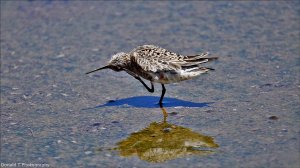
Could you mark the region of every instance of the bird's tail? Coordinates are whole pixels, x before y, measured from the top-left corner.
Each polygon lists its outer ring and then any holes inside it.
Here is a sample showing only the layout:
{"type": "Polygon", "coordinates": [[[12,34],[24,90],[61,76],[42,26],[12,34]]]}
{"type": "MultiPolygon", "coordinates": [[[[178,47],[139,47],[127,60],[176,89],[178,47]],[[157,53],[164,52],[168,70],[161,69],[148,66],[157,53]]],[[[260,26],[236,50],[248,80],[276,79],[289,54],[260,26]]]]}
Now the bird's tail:
{"type": "Polygon", "coordinates": [[[184,61],[181,65],[182,69],[190,71],[197,70],[207,71],[210,70],[215,70],[212,68],[204,67],[200,67],[200,64],[202,64],[218,59],[218,57],[207,57],[208,53],[208,52],[198,55],[189,56],[185,56],[184,58],[184,61]]]}
{"type": "Polygon", "coordinates": [[[196,55],[186,56],[184,57],[184,61],[191,62],[195,62],[204,61],[203,63],[218,59],[218,57],[207,57],[209,54],[209,52],[205,52],[205,53],[198,54],[196,55]]]}

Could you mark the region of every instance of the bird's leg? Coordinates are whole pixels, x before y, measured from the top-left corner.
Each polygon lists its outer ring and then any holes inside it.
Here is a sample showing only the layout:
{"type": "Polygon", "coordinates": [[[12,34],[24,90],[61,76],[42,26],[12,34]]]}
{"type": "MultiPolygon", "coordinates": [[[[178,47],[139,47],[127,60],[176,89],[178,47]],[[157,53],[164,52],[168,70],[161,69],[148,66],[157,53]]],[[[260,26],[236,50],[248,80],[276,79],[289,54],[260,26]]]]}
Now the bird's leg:
{"type": "Polygon", "coordinates": [[[140,81],[147,90],[152,93],[154,92],[154,87],[152,81],[151,84],[151,88],[148,87],[140,77],[130,71],[126,69],[124,69],[125,71],[136,79],[140,81]]]}
{"type": "Polygon", "coordinates": [[[160,84],[162,85],[162,92],[159,102],[159,103],[162,108],[162,102],[164,95],[166,91],[165,86],[164,88],[164,84],[160,84]]]}
{"type": "Polygon", "coordinates": [[[135,77],[136,79],[140,81],[147,90],[152,93],[154,92],[154,87],[152,82],[150,82],[151,84],[151,88],[148,87],[140,77],[136,76],[135,77]]]}

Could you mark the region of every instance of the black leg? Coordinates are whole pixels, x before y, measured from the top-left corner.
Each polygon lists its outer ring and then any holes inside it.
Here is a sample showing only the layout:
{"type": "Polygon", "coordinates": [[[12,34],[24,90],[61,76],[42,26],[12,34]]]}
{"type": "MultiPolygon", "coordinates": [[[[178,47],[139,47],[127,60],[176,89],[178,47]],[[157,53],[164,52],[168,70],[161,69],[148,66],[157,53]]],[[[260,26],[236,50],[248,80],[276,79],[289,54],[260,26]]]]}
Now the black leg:
{"type": "Polygon", "coordinates": [[[135,77],[136,79],[140,81],[147,90],[152,93],[154,92],[154,87],[152,81],[151,84],[151,88],[148,87],[140,77],[136,76],[135,77]]]}
{"type": "Polygon", "coordinates": [[[161,83],[162,87],[162,92],[159,102],[159,103],[162,108],[162,101],[165,94],[166,90],[163,83],[162,85],[161,83]]]}

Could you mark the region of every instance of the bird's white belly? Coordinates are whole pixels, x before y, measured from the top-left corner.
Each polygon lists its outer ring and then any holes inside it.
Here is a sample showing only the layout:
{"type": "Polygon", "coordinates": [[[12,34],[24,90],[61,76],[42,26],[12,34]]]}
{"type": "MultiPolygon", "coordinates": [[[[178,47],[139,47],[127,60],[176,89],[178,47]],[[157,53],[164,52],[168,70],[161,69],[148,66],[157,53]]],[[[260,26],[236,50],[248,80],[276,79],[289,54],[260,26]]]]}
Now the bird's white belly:
{"type": "Polygon", "coordinates": [[[191,72],[185,72],[181,70],[182,71],[172,72],[160,72],[154,73],[152,72],[148,74],[152,76],[152,82],[160,83],[164,84],[175,83],[180,81],[187,80],[199,75],[201,73],[191,72]]]}

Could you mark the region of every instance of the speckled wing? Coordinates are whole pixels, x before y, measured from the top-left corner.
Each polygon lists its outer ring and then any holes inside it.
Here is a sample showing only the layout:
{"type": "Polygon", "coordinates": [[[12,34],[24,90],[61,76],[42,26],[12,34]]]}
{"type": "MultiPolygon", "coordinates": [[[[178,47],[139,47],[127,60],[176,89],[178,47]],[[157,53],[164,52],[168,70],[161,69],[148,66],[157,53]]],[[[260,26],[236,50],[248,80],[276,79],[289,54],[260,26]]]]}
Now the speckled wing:
{"type": "Polygon", "coordinates": [[[177,70],[181,68],[181,66],[177,63],[184,58],[183,57],[183,56],[177,54],[169,51],[160,47],[159,47],[152,45],[145,45],[138,47],[131,51],[130,53],[131,57],[131,61],[138,65],[139,66],[145,71],[157,72],[160,71],[168,71],[177,70]]]}
{"type": "Polygon", "coordinates": [[[182,69],[186,70],[191,68],[194,69],[198,67],[198,69],[203,70],[207,70],[210,68],[200,67],[200,63],[201,64],[208,62],[212,60],[217,59],[217,57],[207,57],[208,53],[208,52],[197,55],[189,56],[184,56],[167,50],[153,45],[144,45],[137,48],[130,52],[131,57],[131,61],[140,66],[143,70],[148,71],[156,72],[163,71],[174,71],[182,69]]]}

